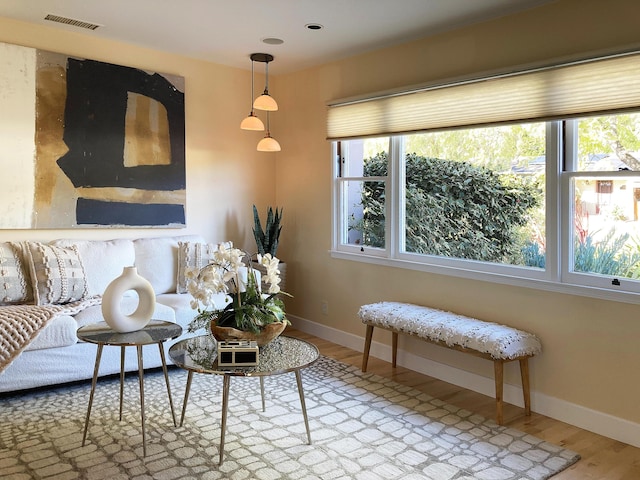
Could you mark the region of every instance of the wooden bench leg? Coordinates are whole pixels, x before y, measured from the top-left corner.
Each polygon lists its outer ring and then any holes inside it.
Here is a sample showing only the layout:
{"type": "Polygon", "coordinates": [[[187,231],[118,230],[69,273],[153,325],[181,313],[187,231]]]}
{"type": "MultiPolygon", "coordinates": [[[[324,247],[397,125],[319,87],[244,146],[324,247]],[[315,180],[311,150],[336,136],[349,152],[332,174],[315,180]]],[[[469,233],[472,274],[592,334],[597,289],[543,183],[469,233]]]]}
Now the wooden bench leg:
{"type": "Polygon", "coordinates": [[[371,345],[374,326],[370,325],[367,325],[364,350],[363,353],[362,372],[366,372],[370,348],[371,345]]]}
{"type": "Polygon", "coordinates": [[[392,332],[392,367],[396,369],[397,363],[397,358],[398,336],[398,332],[392,332]]]}
{"type": "Polygon", "coordinates": [[[529,373],[528,358],[524,358],[519,360],[523,393],[524,398],[525,414],[530,417],[531,414],[530,390],[529,379],[529,373]]]}
{"type": "Polygon", "coordinates": [[[504,365],[504,361],[500,360],[494,360],[495,389],[496,393],[496,420],[499,425],[503,425],[503,385],[504,365]]]}

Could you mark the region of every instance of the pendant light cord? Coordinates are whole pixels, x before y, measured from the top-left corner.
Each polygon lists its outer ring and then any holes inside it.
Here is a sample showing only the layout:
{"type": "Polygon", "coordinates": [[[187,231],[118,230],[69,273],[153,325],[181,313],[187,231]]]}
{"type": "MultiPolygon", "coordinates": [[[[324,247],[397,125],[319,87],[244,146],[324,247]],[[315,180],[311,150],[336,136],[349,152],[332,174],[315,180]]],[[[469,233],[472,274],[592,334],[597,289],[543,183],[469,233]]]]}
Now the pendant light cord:
{"type": "Polygon", "coordinates": [[[251,63],[251,73],[252,71],[251,80],[251,90],[250,99],[251,107],[250,111],[252,115],[254,112],[253,102],[254,88],[254,62],[252,58],[251,63]]]}

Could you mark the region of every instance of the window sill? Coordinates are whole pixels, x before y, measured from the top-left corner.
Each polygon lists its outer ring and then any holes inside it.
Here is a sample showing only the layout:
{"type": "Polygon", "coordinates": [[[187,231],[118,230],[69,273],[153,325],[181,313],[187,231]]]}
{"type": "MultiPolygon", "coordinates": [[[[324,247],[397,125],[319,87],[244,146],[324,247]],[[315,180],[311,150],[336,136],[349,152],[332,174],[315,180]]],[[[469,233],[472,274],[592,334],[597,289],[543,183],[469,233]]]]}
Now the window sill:
{"type": "Polygon", "coordinates": [[[533,279],[510,275],[483,272],[479,271],[410,261],[401,259],[395,259],[370,255],[363,253],[356,253],[330,250],[331,257],[335,259],[353,261],[397,268],[401,268],[423,272],[469,279],[540,290],[587,297],[632,304],[640,304],[640,294],[624,291],[614,291],[601,288],[564,283],[547,280],[533,279]]]}

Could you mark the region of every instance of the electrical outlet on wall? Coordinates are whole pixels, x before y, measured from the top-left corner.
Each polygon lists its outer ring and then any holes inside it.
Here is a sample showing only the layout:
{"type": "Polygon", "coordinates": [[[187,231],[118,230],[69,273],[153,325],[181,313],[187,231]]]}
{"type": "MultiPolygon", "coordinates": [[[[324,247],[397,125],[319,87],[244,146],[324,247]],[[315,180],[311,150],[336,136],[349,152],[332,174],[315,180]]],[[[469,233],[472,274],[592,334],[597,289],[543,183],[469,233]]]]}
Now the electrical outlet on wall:
{"type": "Polygon", "coordinates": [[[328,315],[329,313],[328,301],[326,300],[322,300],[321,303],[321,311],[323,315],[328,315]]]}

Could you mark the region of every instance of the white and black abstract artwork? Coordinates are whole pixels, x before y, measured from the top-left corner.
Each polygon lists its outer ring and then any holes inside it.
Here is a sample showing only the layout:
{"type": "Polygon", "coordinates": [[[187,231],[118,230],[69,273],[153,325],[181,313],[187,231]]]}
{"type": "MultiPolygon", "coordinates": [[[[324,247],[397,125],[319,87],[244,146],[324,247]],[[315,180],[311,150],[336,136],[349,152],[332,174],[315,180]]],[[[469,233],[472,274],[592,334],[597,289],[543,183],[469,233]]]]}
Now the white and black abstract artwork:
{"type": "Polygon", "coordinates": [[[114,227],[184,227],[186,194],[184,78],[13,45],[0,43],[0,167],[11,175],[0,180],[0,228],[29,228],[38,229],[114,227]]]}

